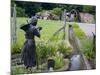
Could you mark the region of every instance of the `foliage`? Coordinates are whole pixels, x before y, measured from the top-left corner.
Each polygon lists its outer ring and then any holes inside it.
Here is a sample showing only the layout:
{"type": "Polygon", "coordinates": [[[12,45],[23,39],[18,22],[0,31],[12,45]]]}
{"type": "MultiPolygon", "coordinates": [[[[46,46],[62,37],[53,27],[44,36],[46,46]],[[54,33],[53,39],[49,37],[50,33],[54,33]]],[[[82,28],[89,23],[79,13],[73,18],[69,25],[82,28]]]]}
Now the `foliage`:
{"type": "Polygon", "coordinates": [[[96,68],[95,67],[96,61],[95,63],[96,59],[96,52],[97,51],[93,50],[93,44],[94,46],[93,41],[90,37],[87,37],[83,31],[79,28],[77,24],[75,26],[75,23],[73,27],[76,35],[80,40],[81,44],[81,49],[82,51],[86,57],[90,62],[91,64],[92,62],[91,66],[92,64],[92,68],[96,68]]]}
{"type": "Polygon", "coordinates": [[[57,51],[58,53],[58,51],[63,54],[63,56],[67,55],[71,55],[70,54],[72,50],[73,49],[69,46],[68,45],[67,43],[64,43],[64,41],[53,41],[49,42],[45,41],[41,41],[37,42],[37,49],[39,56],[39,58],[43,58],[41,59],[51,57],[55,55],[57,51]]]}
{"type": "MultiPolygon", "coordinates": [[[[47,58],[49,56],[53,56],[55,54],[56,50],[58,50],[63,53],[65,54],[63,55],[68,54],[70,54],[69,50],[70,51],[71,50],[70,47],[67,47],[67,43],[65,47],[65,43],[64,45],[63,41],[61,41],[63,38],[63,32],[62,31],[57,34],[57,35],[53,37],[53,35],[57,30],[63,26],[63,25],[62,21],[58,21],[44,20],[39,20],[38,22],[38,26],[41,26],[42,27],[41,34],[41,38],[36,38],[35,36],[37,46],[37,50],[40,52],[38,53],[40,58],[47,58]],[[50,42],[46,42],[49,40],[50,38],[50,42]],[[60,48],[61,46],[62,48],[63,49],[60,48]],[[56,45],[58,46],[55,46],[56,45]],[[68,48],[70,49],[67,49],[68,48]]],[[[20,53],[21,51],[21,49],[24,43],[25,40],[24,33],[25,35],[24,31],[21,30],[20,27],[21,24],[25,24],[27,19],[28,18],[17,18],[17,31],[16,35],[17,33],[17,38],[16,42],[12,45],[12,54],[20,53]]]]}
{"type": "Polygon", "coordinates": [[[64,31],[60,31],[59,33],[54,36],[51,36],[49,40],[50,41],[54,41],[63,40],[64,33],[62,32],[64,31]]]}
{"type": "Polygon", "coordinates": [[[88,39],[84,39],[80,41],[82,42],[82,48],[83,52],[89,61],[90,60],[95,59],[96,54],[95,51],[94,49],[93,51],[93,44],[92,40],[88,39]]]}
{"type": "MultiPolygon", "coordinates": [[[[63,32],[62,31],[57,34],[57,35],[53,37],[53,35],[57,30],[63,26],[63,25],[62,21],[58,21],[44,20],[39,20],[38,22],[38,26],[41,26],[42,27],[41,34],[41,38],[36,38],[35,36],[37,47],[38,52],[39,50],[39,54],[41,58],[47,57],[49,54],[49,56],[54,55],[55,51],[58,50],[65,55],[66,54],[70,54],[71,48],[72,47],[67,46],[67,45],[63,40],[62,42],[63,36],[63,32]],[[50,38],[50,42],[49,40],[50,38]],[[51,55],[50,53],[51,51],[51,55]]],[[[25,24],[27,19],[28,18],[17,18],[17,31],[16,35],[17,33],[17,38],[16,42],[12,45],[12,54],[19,53],[21,52],[21,49],[24,43],[25,40],[24,33],[25,35],[24,31],[21,30],[20,27],[21,24],[25,24]]]]}
{"type": "Polygon", "coordinates": [[[17,15],[15,16],[20,17],[20,16],[23,17],[27,16],[25,13],[25,9],[21,8],[22,7],[17,7],[16,10],[17,11],[17,15]]]}
{"type": "MultiPolygon", "coordinates": [[[[79,11],[80,12],[85,12],[95,14],[95,6],[91,6],[79,5],[74,5],[64,4],[60,4],[48,3],[44,3],[30,2],[26,2],[14,1],[12,0],[12,5],[11,5],[12,7],[14,3],[18,6],[16,7],[23,8],[21,9],[25,10],[25,15],[29,16],[30,17],[32,15],[36,15],[34,14],[40,12],[44,10],[50,10],[54,12],[52,13],[56,13],[58,16],[61,12],[62,11],[65,9],[69,12],[70,11],[73,9],[75,9],[79,11]]],[[[21,13],[20,13],[20,17],[24,14],[21,13]]],[[[22,12],[24,13],[24,11],[22,12]]]]}
{"type": "Polygon", "coordinates": [[[20,47],[19,42],[17,42],[13,43],[13,45],[11,47],[11,52],[12,54],[19,53],[21,52],[21,48],[20,47]]]}
{"type": "Polygon", "coordinates": [[[84,54],[91,64],[92,69],[95,69],[96,67],[96,49],[93,50],[93,45],[94,45],[91,39],[86,39],[88,38],[81,40],[82,46],[82,50],[84,54]]]}
{"type": "Polygon", "coordinates": [[[69,56],[70,55],[72,51],[72,47],[67,45],[69,44],[64,41],[60,41],[57,43],[58,47],[59,48],[57,48],[59,52],[63,54],[65,56],[69,56]]]}
{"type": "MultiPolygon", "coordinates": [[[[22,8],[24,11],[25,9],[25,13],[28,17],[32,17],[30,16],[35,15],[35,13],[41,11],[42,7],[41,9],[41,4],[39,3],[28,2],[24,2],[16,1],[13,3],[15,3],[17,7],[22,8]]],[[[22,13],[20,13],[20,17],[22,17],[22,13]]],[[[23,11],[23,13],[24,13],[24,12],[23,11]]],[[[24,17],[25,17],[25,16],[24,15],[24,17]]]]}
{"type": "Polygon", "coordinates": [[[11,71],[11,75],[23,74],[28,73],[29,73],[29,71],[23,67],[18,67],[10,70],[13,70],[11,71]]]}
{"type": "Polygon", "coordinates": [[[94,6],[84,6],[83,8],[83,12],[87,12],[95,15],[96,11],[95,13],[96,9],[94,6]]]}
{"type": "MultiPolygon", "coordinates": [[[[53,37],[53,35],[57,30],[63,26],[63,21],[59,21],[49,20],[39,20],[38,22],[38,26],[41,26],[43,30],[41,30],[41,36],[40,40],[48,40],[53,37]]],[[[59,35],[58,33],[56,38],[56,35],[55,38],[52,39],[56,40],[57,37],[57,40],[61,40],[62,38],[63,33],[61,31],[59,35]]],[[[38,38],[38,40],[39,40],[39,39],[38,38]]]]}
{"type": "Polygon", "coordinates": [[[83,39],[87,37],[86,36],[85,33],[81,30],[77,23],[73,23],[73,29],[75,33],[75,34],[79,39],[83,39]]]}
{"type": "Polygon", "coordinates": [[[55,69],[58,69],[63,67],[64,65],[64,61],[63,54],[62,54],[58,52],[57,52],[54,58],[55,62],[55,69]]]}
{"type": "Polygon", "coordinates": [[[43,59],[44,58],[45,59],[49,57],[54,56],[56,51],[56,47],[55,47],[54,43],[50,42],[51,43],[44,42],[46,41],[40,41],[42,42],[38,42],[37,47],[37,49],[38,53],[36,53],[40,56],[38,57],[43,59]]]}
{"type": "Polygon", "coordinates": [[[52,8],[51,12],[56,15],[60,16],[62,13],[62,8],[59,8],[57,7],[53,9],[52,8]]]}
{"type": "Polygon", "coordinates": [[[76,35],[80,40],[82,45],[81,49],[82,48],[84,54],[86,55],[87,59],[89,59],[90,60],[95,58],[95,52],[93,50],[93,41],[87,37],[86,37],[85,33],[81,30],[77,24],[74,24],[73,27],[76,35]]]}
{"type": "MultiPolygon", "coordinates": [[[[44,20],[39,20],[38,22],[38,26],[41,26],[42,27],[41,34],[41,38],[39,38],[35,37],[36,41],[41,40],[49,40],[49,37],[50,39],[53,35],[53,33],[55,33],[58,29],[62,27],[63,24],[62,21],[58,21],[44,20]]],[[[13,48],[12,51],[13,49],[12,53],[15,53],[20,51],[21,50],[17,51],[17,50],[21,48],[24,43],[25,39],[24,35],[25,36],[24,34],[26,33],[24,31],[20,29],[20,27],[22,24],[26,24],[27,22],[25,21],[29,18],[26,18],[22,17],[24,18],[20,17],[18,18],[17,19],[17,26],[16,33],[17,39],[15,44],[19,45],[16,47],[18,48],[13,48]]],[[[52,39],[55,40],[57,39],[58,40],[62,39],[62,35],[64,34],[60,33],[61,34],[56,37],[52,39]]],[[[13,33],[13,23],[11,23],[11,30],[13,33]]],[[[15,47],[17,46],[13,46],[14,44],[11,46],[15,47]]],[[[13,20],[13,19],[12,18],[12,20],[13,20]]]]}

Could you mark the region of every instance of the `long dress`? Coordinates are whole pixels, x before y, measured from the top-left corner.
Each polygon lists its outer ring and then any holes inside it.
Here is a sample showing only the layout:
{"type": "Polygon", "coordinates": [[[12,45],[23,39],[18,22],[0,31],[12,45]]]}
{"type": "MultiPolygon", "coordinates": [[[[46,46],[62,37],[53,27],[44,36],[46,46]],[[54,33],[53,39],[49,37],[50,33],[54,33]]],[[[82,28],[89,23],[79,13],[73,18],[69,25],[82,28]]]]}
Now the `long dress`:
{"type": "Polygon", "coordinates": [[[26,36],[26,40],[23,46],[23,48],[22,48],[22,54],[21,54],[22,55],[22,60],[25,66],[28,68],[28,67],[34,67],[36,65],[36,45],[35,45],[34,35],[32,34],[33,31],[32,28],[31,28],[32,26],[29,25],[27,26],[26,26],[26,28],[25,27],[20,28],[23,29],[27,33],[25,35],[26,36]],[[24,29],[25,28],[25,29],[24,29]]]}

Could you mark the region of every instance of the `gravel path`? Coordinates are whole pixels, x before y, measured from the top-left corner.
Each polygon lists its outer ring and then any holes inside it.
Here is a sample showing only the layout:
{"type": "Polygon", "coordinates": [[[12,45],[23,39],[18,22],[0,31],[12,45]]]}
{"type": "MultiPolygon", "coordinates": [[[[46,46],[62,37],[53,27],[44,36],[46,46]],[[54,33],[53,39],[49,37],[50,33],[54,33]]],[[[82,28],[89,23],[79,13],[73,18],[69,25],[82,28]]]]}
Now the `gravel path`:
{"type": "Polygon", "coordinates": [[[96,29],[95,31],[96,27],[96,25],[94,24],[80,23],[78,23],[78,24],[83,31],[84,31],[87,36],[93,36],[92,32],[95,34],[96,29]]]}

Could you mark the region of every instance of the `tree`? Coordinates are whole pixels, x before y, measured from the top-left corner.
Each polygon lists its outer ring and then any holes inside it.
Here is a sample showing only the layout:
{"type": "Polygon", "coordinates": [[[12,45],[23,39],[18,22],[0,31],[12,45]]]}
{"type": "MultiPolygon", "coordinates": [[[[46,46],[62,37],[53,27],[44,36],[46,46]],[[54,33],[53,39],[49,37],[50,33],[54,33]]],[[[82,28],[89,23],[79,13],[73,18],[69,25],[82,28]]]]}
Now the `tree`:
{"type": "Polygon", "coordinates": [[[24,9],[20,7],[16,7],[17,15],[15,16],[19,17],[23,17],[27,16],[25,13],[25,9],[24,9]]]}
{"type": "MultiPolygon", "coordinates": [[[[34,13],[41,11],[42,10],[41,3],[28,2],[15,1],[16,5],[18,8],[18,10],[22,9],[23,13],[25,12],[25,13],[28,17],[32,17],[31,16],[36,14],[34,13]],[[25,11],[24,12],[24,10],[25,10],[25,11]]],[[[22,15],[20,14],[20,16],[24,16],[22,15]]]]}
{"type": "Polygon", "coordinates": [[[59,8],[57,7],[52,10],[51,11],[53,14],[58,15],[58,16],[62,14],[62,8],[59,8]]]}
{"type": "Polygon", "coordinates": [[[95,15],[95,6],[83,6],[83,12],[90,13],[95,15]]]}

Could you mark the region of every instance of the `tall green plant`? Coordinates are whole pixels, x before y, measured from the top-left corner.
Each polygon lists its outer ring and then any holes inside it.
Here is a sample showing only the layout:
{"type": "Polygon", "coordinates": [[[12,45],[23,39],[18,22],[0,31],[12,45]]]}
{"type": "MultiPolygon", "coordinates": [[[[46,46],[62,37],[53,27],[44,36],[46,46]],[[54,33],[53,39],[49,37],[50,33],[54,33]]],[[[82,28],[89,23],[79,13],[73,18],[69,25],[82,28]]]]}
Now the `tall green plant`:
{"type": "Polygon", "coordinates": [[[64,56],[68,55],[67,56],[71,54],[72,50],[72,47],[70,46],[68,46],[67,42],[63,40],[61,42],[60,40],[57,44],[58,48],[58,51],[64,55],[64,56]]]}
{"type": "Polygon", "coordinates": [[[21,52],[21,48],[19,42],[16,41],[16,43],[15,41],[11,47],[11,53],[13,54],[20,53],[21,52]]]}
{"type": "Polygon", "coordinates": [[[64,65],[64,60],[63,55],[64,54],[57,52],[54,58],[55,62],[55,69],[58,69],[63,67],[64,65]]]}

